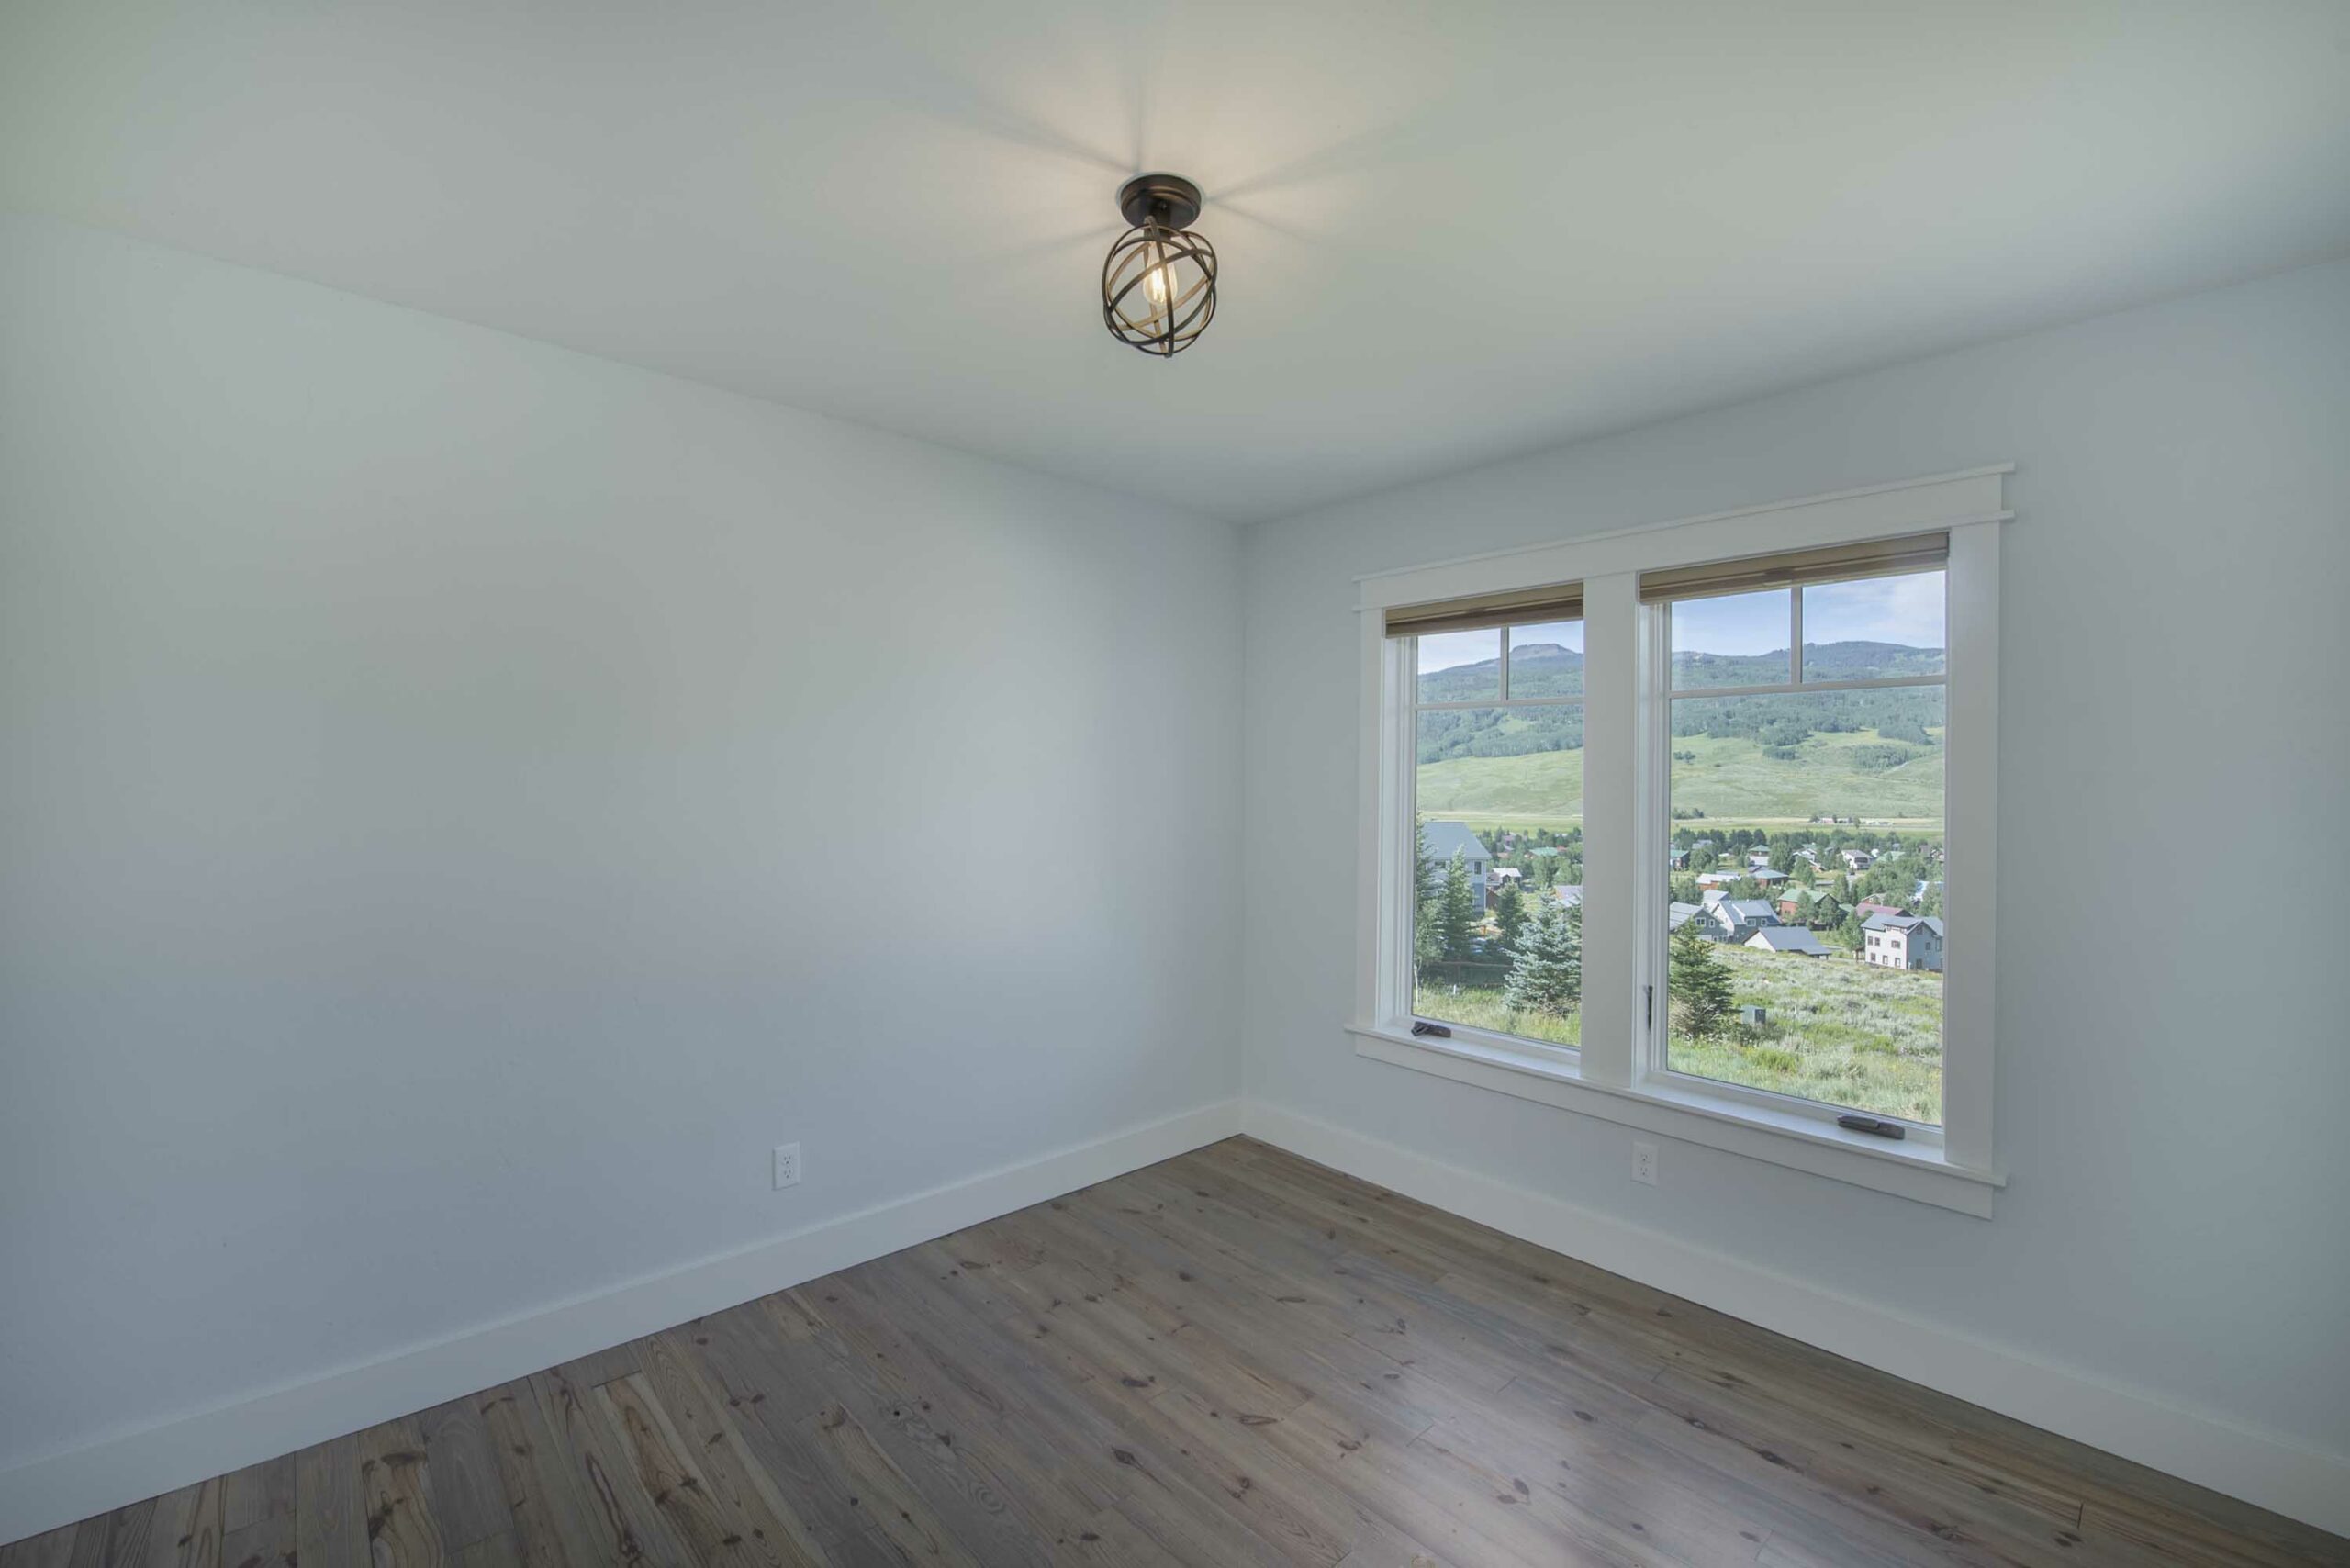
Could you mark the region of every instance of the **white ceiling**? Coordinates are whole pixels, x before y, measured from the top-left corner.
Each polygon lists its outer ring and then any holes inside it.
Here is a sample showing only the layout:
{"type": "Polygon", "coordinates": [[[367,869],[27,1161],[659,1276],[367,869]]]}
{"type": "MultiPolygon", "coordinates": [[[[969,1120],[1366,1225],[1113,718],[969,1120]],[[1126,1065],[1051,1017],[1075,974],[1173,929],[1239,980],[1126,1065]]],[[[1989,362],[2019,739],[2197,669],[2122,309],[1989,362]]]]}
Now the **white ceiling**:
{"type": "Polygon", "coordinates": [[[1908,356],[2350,252],[2350,4],[2087,2],[1218,5],[1135,0],[892,0],[858,4],[331,0],[8,0],[0,6],[0,199],[1248,521],[1478,462],[1908,356]],[[1199,180],[1225,274],[1217,321],[1190,353],[1157,363],[1113,342],[1099,324],[1098,275],[1121,179],[1148,167],[1199,180]]]}

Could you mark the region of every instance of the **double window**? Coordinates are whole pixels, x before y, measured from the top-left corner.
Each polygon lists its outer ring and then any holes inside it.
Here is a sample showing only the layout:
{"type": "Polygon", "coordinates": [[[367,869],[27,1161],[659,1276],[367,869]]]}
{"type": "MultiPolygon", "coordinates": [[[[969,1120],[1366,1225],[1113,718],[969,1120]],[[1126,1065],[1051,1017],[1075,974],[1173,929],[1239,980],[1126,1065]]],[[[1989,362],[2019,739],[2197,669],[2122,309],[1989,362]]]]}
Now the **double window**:
{"type": "Polygon", "coordinates": [[[1989,1204],[1990,933],[2000,470],[1776,506],[1366,579],[1365,949],[1358,1020],[1365,1054],[1984,1214],[1989,1204]]]}

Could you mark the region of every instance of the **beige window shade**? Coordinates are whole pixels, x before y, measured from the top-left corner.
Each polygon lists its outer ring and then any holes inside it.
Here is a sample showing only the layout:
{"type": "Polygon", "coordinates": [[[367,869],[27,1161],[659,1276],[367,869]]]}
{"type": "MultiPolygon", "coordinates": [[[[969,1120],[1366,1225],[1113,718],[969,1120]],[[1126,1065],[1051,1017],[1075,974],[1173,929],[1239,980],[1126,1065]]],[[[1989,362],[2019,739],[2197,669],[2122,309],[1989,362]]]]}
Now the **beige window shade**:
{"type": "Polygon", "coordinates": [[[1948,564],[1949,533],[1938,532],[1645,572],[1640,575],[1639,591],[1642,603],[1749,592],[1790,586],[1940,569],[1948,564]]]}
{"type": "Polygon", "coordinates": [[[1579,620],[1583,617],[1582,584],[1576,583],[1389,608],[1385,613],[1385,630],[1388,636],[1419,635],[1556,621],[1579,620]]]}

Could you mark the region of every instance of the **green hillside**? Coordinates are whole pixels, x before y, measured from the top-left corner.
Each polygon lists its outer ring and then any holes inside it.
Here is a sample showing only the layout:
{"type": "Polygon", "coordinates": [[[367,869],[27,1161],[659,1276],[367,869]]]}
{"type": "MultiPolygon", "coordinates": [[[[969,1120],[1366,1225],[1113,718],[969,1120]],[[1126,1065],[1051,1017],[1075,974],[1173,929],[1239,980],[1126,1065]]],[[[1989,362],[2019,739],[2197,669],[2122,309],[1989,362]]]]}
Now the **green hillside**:
{"type": "MultiPolygon", "coordinates": [[[[1765,745],[1752,737],[1674,735],[1673,806],[1702,811],[1709,822],[1799,822],[1828,814],[1939,826],[1943,811],[1943,764],[1940,746],[1891,742],[1874,729],[1813,734],[1795,746],[1765,745]]],[[[1418,769],[1418,809],[1421,816],[1476,820],[1501,819],[1528,826],[1553,826],[1581,820],[1583,752],[1579,748],[1513,756],[1463,756],[1422,764],[1418,769]]]]}
{"type": "Polygon", "coordinates": [[[1583,752],[1582,748],[1509,756],[1469,757],[1419,766],[1417,810],[1423,818],[1495,816],[1539,827],[1581,821],[1583,807],[1583,752]]]}

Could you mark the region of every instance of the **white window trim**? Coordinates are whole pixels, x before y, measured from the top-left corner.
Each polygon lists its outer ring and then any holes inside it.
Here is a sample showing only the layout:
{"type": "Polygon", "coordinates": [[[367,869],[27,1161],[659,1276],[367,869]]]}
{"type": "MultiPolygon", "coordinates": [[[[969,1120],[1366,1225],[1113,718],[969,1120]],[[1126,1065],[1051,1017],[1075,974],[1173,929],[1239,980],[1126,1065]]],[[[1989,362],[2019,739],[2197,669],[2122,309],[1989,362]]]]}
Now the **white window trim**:
{"type": "Polygon", "coordinates": [[[1999,536],[2005,521],[2005,465],[1775,503],[1368,576],[1359,579],[1361,664],[1357,996],[1351,1024],[1358,1055],[1986,1218],[1999,1185],[1991,1126],[1992,1101],[1999,536]],[[1654,1070],[1656,1057],[1639,1001],[1662,884],[1641,854],[1658,835],[1653,792],[1643,798],[1639,749],[1662,720],[1642,711],[1656,687],[1643,680],[1639,572],[1947,529],[1949,532],[1944,911],[1961,956],[1944,972],[1943,1133],[1895,1142],[1840,1128],[1815,1105],[1654,1070]],[[1584,909],[1629,911],[1630,919],[1587,918],[1583,934],[1584,991],[1579,1053],[1456,1025],[1449,1040],[1411,1036],[1410,800],[1415,754],[1405,645],[1384,637],[1384,611],[1391,607],[1579,580],[1584,601],[1584,909]]]}

